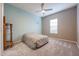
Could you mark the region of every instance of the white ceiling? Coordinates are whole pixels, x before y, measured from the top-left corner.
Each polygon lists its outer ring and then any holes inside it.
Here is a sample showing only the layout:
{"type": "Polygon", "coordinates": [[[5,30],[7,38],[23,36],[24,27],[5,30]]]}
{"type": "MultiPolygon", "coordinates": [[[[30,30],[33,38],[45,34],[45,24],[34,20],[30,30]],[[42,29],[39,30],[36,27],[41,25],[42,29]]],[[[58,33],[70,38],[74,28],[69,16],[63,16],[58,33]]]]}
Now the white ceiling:
{"type": "MultiPolygon", "coordinates": [[[[52,8],[54,10],[45,12],[45,15],[44,16],[45,16],[56,13],[57,12],[61,11],[65,9],[67,9],[73,7],[77,5],[76,3],[45,3],[44,7],[45,9],[49,9],[52,8]]],[[[35,11],[41,10],[41,3],[12,3],[10,4],[14,6],[22,9],[29,12],[41,17],[43,17],[43,15],[41,12],[37,12],[35,11]]]]}

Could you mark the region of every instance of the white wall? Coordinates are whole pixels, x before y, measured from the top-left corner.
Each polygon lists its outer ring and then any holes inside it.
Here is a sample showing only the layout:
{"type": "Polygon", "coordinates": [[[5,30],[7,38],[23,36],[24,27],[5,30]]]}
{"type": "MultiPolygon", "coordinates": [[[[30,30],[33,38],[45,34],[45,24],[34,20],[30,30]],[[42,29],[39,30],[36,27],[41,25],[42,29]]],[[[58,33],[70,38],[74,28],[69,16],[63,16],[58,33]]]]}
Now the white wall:
{"type": "Polygon", "coordinates": [[[79,3],[77,6],[77,36],[78,46],[79,48],[79,3]]]}
{"type": "Polygon", "coordinates": [[[2,4],[0,2],[0,47],[1,49],[2,41],[2,27],[3,29],[2,24],[2,4]]]}
{"type": "Polygon", "coordinates": [[[33,32],[37,33],[41,33],[41,18],[35,15],[21,9],[13,6],[9,4],[4,4],[4,15],[6,16],[7,20],[7,22],[11,22],[9,21],[12,20],[13,28],[13,38],[14,40],[21,37],[24,33],[33,32]]]}

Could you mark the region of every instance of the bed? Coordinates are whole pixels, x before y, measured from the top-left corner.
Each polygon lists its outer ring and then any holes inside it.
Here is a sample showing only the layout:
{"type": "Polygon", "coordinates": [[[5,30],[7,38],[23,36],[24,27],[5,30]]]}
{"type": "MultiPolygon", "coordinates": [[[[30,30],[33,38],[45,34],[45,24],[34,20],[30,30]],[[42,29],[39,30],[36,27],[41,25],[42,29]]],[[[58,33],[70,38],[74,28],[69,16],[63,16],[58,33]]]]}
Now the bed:
{"type": "Polygon", "coordinates": [[[48,43],[48,36],[40,34],[32,33],[27,33],[29,34],[24,34],[22,39],[22,43],[23,42],[29,47],[32,49],[37,49],[43,46],[48,43]]]}

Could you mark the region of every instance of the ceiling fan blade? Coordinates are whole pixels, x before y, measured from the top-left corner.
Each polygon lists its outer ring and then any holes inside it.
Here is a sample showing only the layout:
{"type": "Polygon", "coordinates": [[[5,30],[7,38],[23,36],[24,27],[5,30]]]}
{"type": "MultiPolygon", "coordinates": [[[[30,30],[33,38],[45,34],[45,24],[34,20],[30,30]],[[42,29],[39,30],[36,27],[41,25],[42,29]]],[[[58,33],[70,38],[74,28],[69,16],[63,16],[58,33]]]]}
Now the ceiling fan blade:
{"type": "Polygon", "coordinates": [[[37,12],[41,12],[43,10],[36,10],[38,11],[34,11],[37,12]]]}
{"type": "Polygon", "coordinates": [[[54,9],[52,9],[43,9],[46,11],[50,11],[54,9]]]}

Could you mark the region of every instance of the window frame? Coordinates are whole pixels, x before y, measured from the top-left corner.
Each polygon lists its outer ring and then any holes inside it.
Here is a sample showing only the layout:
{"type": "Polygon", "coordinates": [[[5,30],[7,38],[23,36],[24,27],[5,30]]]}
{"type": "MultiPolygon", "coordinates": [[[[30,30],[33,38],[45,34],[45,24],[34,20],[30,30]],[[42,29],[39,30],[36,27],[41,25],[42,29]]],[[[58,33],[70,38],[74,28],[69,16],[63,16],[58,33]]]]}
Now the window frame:
{"type": "Polygon", "coordinates": [[[58,34],[58,19],[57,18],[51,19],[49,23],[50,23],[50,32],[51,34],[58,34]],[[54,24],[51,23],[54,22],[54,24]],[[52,26],[55,26],[55,27],[52,26]],[[51,24],[52,24],[52,25],[51,24]],[[55,28],[56,27],[56,28],[55,28]]]}

